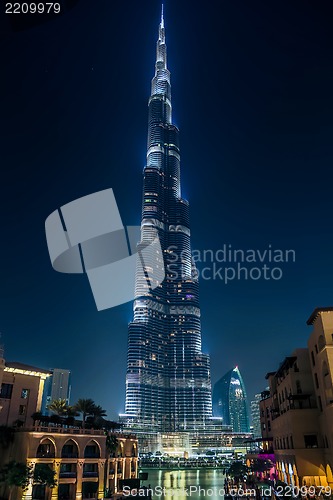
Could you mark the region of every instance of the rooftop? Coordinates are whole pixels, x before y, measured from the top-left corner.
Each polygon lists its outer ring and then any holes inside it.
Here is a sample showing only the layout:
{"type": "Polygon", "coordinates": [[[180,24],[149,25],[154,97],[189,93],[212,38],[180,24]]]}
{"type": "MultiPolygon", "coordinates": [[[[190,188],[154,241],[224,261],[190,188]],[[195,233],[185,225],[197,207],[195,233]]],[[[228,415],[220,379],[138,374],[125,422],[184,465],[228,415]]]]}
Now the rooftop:
{"type": "MultiPolygon", "coordinates": [[[[75,427],[44,426],[36,425],[29,427],[19,427],[15,428],[15,432],[28,432],[39,433],[46,434],[44,433],[55,434],[61,434],[84,435],[88,435],[103,436],[105,437],[109,434],[102,429],[91,429],[75,427]]],[[[127,439],[136,440],[136,435],[132,433],[127,433],[114,431],[108,433],[114,436],[120,439],[127,439]]]]}
{"type": "Polygon", "coordinates": [[[14,372],[18,373],[31,375],[35,376],[39,376],[44,375],[49,376],[53,374],[50,370],[47,370],[33,366],[17,362],[7,362],[6,360],[5,365],[5,371],[14,372]]]}
{"type": "Polygon", "coordinates": [[[282,375],[284,371],[285,370],[291,368],[296,360],[297,360],[297,357],[295,356],[289,356],[284,359],[284,360],[277,371],[276,372],[275,376],[278,377],[282,375]]]}
{"type": "Polygon", "coordinates": [[[318,307],[314,309],[314,310],[307,321],[307,325],[313,325],[317,318],[320,314],[322,312],[333,312],[333,306],[330,306],[326,307],[318,307]]]}

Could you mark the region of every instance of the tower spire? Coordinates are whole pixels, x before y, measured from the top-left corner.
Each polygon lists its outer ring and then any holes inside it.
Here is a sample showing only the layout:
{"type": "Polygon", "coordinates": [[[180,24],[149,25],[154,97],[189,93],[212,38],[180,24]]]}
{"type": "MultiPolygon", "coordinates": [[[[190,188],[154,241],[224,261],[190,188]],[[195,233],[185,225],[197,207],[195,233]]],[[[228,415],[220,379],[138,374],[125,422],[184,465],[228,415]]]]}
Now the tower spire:
{"type": "Polygon", "coordinates": [[[155,75],[152,82],[152,91],[151,95],[158,94],[163,94],[168,95],[170,100],[170,74],[167,68],[167,52],[165,36],[164,17],[164,5],[162,2],[161,11],[161,17],[159,25],[158,36],[156,47],[156,56],[155,71],[155,75]]]}

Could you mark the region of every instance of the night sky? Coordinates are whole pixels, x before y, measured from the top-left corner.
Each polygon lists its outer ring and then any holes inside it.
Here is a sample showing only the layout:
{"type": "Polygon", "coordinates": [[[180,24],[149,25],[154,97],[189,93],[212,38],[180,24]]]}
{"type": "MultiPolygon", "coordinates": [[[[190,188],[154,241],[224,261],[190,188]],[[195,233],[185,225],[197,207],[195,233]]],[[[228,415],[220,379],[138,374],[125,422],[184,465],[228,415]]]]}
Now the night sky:
{"type": "MultiPolygon", "coordinates": [[[[211,354],[212,382],[238,364],[250,397],[266,388],[265,373],[274,369],[295,347],[305,347],[310,331],[305,322],[315,307],[332,305],[333,267],[332,213],[333,51],[332,19],[333,2],[220,0],[197,2],[187,0],[165,0],[165,17],[169,67],[172,79],[174,123],[181,129],[182,193],[191,203],[192,248],[219,250],[225,244],[240,249],[295,249],[296,261],[278,265],[284,270],[282,280],[235,280],[227,284],[219,279],[200,282],[203,350],[211,354]]],[[[124,225],[140,225],[142,173],[146,158],[147,104],[153,74],[160,5],[158,1],[81,0],[61,17],[25,30],[15,31],[2,12],[1,25],[1,206],[1,284],[0,329],[7,359],[46,368],[55,367],[72,369],[72,403],[79,397],[90,397],[107,409],[110,419],[124,410],[127,334],[127,325],[133,316],[131,303],[98,313],[85,275],[62,275],[51,268],[43,225],[48,215],[62,205],[77,198],[110,187],[114,190],[124,225]]]]}

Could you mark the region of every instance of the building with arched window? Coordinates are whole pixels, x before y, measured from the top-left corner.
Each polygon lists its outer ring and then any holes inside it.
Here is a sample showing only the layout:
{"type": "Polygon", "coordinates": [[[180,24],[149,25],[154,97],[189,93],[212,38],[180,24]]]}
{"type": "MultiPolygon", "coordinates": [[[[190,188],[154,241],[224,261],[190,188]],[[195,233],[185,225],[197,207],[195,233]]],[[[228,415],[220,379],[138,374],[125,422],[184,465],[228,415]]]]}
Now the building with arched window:
{"type": "MultiPolygon", "coordinates": [[[[6,464],[10,459],[25,463],[33,469],[45,463],[55,472],[56,486],[50,489],[42,485],[30,485],[26,490],[16,489],[12,492],[11,500],[31,500],[31,498],[38,500],[58,500],[65,499],[72,500],[109,498],[121,491],[121,480],[136,479],[138,475],[138,450],[136,437],[130,434],[114,433],[107,435],[104,430],[57,427],[45,427],[38,425],[32,428],[17,428],[14,437],[14,445],[11,449],[10,456],[6,456],[6,449],[1,457],[6,464]]],[[[3,496],[0,487],[0,497],[3,496]]]]}
{"type": "Polygon", "coordinates": [[[309,356],[310,360],[314,388],[314,392],[319,412],[319,429],[320,429],[324,460],[323,465],[327,478],[328,484],[333,488],[333,477],[332,473],[333,467],[333,307],[327,307],[323,308],[316,308],[306,323],[314,328],[308,341],[309,356]]]}
{"type": "Polygon", "coordinates": [[[270,440],[273,444],[278,479],[295,487],[300,487],[304,486],[321,488],[324,493],[333,488],[333,363],[333,307],[315,308],[306,324],[313,327],[308,343],[308,348],[297,349],[289,356],[285,358],[276,371],[270,372],[266,375],[269,385],[269,391],[262,392],[262,399],[260,403],[260,414],[262,438],[270,440]]]}

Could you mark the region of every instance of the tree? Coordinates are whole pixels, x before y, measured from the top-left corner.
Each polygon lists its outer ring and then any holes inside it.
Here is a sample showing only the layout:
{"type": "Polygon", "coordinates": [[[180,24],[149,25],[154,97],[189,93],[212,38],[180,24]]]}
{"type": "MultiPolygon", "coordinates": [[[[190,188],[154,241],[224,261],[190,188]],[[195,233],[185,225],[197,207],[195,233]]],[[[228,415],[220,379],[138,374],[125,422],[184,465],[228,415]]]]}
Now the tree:
{"type": "Polygon", "coordinates": [[[39,425],[40,423],[43,418],[43,416],[42,412],[34,412],[31,416],[31,417],[33,420],[33,424],[35,427],[36,423],[37,421],[39,425]]]}
{"type": "Polygon", "coordinates": [[[115,430],[120,430],[122,428],[122,424],[120,424],[120,423],[108,420],[104,420],[104,428],[108,430],[114,431],[115,430]]]}
{"type": "Polygon", "coordinates": [[[79,415],[78,411],[76,410],[74,406],[69,406],[67,407],[66,416],[69,417],[75,417],[79,415]]]}
{"type": "Polygon", "coordinates": [[[49,423],[51,423],[57,426],[57,425],[61,424],[61,417],[58,415],[54,414],[49,417],[49,423]]]}
{"type": "Polygon", "coordinates": [[[67,409],[66,413],[66,417],[64,421],[64,424],[68,426],[73,426],[75,423],[75,417],[79,415],[79,414],[75,409],[73,406],[68,406],[67,409]]]}
{"type": "Polygon", "coordinates": [[[11,499],[12,492],[14,487],[21,487],[24,491],[28,487],[31,476],[31,467],[28,467],[25,463],[17,462],[13,460],[5,465],[0,471],[0,483],[3,483],[7,485],[10,491],[9,496],[9,500],[11,499]]]}
{"type": "Polygon", "coordinates": [[[85,428],[86,417],[89,415],[93,415],[93,411],[96,406],[93,400],[91,399],[79,399],[75,405],[74,404],[74,409],[81,414],[82,414],[82,427],[85,428]]]}
{"type": "Polygon", "coordinates": [[[117,449],[118,447],[118,441],[117,437],[113,434],[107,433],[106,442],[106,447],[111,456],[112,455],[113,455],[117,449]]]}
{"type": "MultiPolygon", "coordinates": [[[[44,414],[41,418],[40,425],[48,427],[51,421],[51,417],[49,416],[45,416],[44,414]]],[[[51,416],[56,417],[56,415],[53,415],[51,416]]]]}
{"type": "Polygon", "coordinates": [[[56,472],[52,469],[46,464],[36,464],[34,471],[33,479],[33,483],[35,484],[39,484],[47,486],[51,488],[53,488],[57,485],[57,481],[55,478],[56,472]]]}
{"type": "Polygon", "coordinates": [[[96,418],[97,417],[105,417],[107,415],[106,410],[105,410],[99,405],[94,405],[93,409],[92,410],[92,416],[96,418]]]}
{"type": "Polygon", "coordinates": [[[244,475],[246,475],[248,471],[248,469],[246,465],[245,465],[240,461],[235,461],[237,462],[233,462],[227,471],[227,474],[237,480],[243,479],[244,475]]]}
{"type": "Polygon", "coordinates": [[[38,485],[47,486],[50,488],[54,488],[56,486],[57,482],[55,478],[56,472],[46,464],[36,464],[34,471],[32,471],[32,467],[20,462],[12,461],[4,466],[0,471],[0,483],[3,483],[7,485],[10,491],[9,496],[9,500],[10,500],[14,487],[19,487],[26,491],[31,479],[34,486],[38,485]]]}
{"type": "Polygon", "coordinates": [[[269,460],[255,459],[252,464],[251,468],[254,472],[263,473],[269,470],[273,467],[273,463],[269,460]]]}
{"type": "Polygon", "coordinates": [[[66,415],[68,408],[68,406],[66,400],[64,399],[59,398],[58,400],[53,400],[47,407],[51,412],[59,416],[63,416],[66,415]]]}

